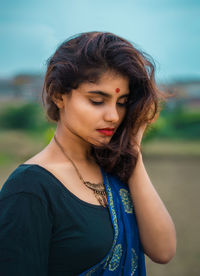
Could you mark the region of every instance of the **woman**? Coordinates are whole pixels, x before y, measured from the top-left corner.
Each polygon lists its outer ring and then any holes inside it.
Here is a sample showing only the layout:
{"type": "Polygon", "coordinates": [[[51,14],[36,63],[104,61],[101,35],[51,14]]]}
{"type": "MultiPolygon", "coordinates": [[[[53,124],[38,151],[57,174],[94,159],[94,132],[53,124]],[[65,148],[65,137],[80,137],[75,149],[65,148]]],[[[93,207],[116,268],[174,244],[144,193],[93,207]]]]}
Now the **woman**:
{"type": "Polygon", "coordinates": [[[155,86],[153,65],[145,56],[126,40],[110,33],[92,32],[81,34],[63,43],[49,60],[43,88],[43,98],[49,118],[58,123],[54,137],[44,150],[22,164],[14,171],[3,186],[0,197],[1,217],[0,225],[1,271],[2,275],[42,275],[54,276],[75,275],[145,275],[144,252],[154,261],[160,263],[167,263],[174,256],[176,248],[176,237],[174,225],[165,207],[151,183],[144,166],[140,149],[141,140],[147,124],[150,124],[158,113],[158,105],[161,95],[155,86]]]}

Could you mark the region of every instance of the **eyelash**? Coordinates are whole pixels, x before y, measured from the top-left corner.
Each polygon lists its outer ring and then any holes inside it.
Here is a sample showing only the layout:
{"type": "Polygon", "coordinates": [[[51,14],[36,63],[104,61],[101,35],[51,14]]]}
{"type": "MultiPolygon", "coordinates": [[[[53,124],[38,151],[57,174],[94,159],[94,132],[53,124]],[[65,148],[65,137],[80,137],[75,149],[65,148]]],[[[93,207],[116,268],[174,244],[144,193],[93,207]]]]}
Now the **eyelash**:
{"type": "MultiPolygon", "coordinates": [[[[96,102],[92,100],[90,100],[93,105],[101,105],[105,102],[96,102]]],[[[117,103],[117,105],[121,107],[125,107],[127,104],[127,102],[123,103],[117,103]]]]}

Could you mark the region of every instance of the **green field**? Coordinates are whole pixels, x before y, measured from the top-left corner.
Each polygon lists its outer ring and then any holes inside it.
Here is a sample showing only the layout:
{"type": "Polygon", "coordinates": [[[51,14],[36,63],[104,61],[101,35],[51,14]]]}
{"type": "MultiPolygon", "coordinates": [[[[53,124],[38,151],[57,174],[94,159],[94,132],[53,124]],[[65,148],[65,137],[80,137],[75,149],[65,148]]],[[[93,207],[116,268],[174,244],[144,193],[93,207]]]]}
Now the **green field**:
{"type": "MultiPolygon", "coordinates": [[[[175,223],[177,231],[178,244],[176,257],[167,265],[161,265],[153,263],[147,257],[147,276],[200,276],[200,248],[199,244],[200,222],[199,212],[200,208],[199,198],[200,192],[200,141],[167,141],[151,140],[143,146],[144,162],[153,184],[156,188],[171,214],[175,223]]],[[[47,141],[47,133],[40,133],[36,134],[20,131],[8,130],[0,131],[0,187],[14,168],[42,149],[45,145],[47,141]]]]}

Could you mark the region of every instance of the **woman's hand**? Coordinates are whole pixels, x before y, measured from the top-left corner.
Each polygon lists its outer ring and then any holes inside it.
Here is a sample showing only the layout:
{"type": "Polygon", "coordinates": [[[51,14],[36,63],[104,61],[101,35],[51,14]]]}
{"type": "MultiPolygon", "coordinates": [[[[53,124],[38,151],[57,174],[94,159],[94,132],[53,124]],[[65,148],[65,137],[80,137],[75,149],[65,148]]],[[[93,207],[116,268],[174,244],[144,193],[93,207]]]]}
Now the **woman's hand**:
{"type": "Polygon", "coordinates": [[[139,152],[140,150],[142,139],[144,135],[145,129],[146,131],[147,126],[152,124],[156,121],[159,116],[159,113],[157,113],[154,118],[147,123],[143,123],[139,128],[136,134],[134,136],[133,134],[132,142],[134,150],[138,151],[139,152]]]}
{"type": "Polygon", "coordinates": [[[141,143],[145,130],[147,126],[147,123],[144,123],[144,124],[140,126],[138,131],[134,137],[134,139],[133,137],[135,143],[136,143],[139,148],[141,144],[141,143]]]}

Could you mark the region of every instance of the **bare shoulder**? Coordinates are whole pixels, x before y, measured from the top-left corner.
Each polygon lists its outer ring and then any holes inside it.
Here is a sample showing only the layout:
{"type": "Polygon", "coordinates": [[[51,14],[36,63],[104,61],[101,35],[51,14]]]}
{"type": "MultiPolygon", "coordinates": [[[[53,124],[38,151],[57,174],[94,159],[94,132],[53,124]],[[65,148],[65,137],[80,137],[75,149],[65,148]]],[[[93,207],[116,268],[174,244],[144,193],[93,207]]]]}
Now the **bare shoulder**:
{"type": "Polygon", "coordinates": [[[41,151],[24,162],[24,164],[35,164],[40,165],[42,166],[46,164],[46,165],[52,163],[52,161],[55,161],[55,154],[51,149],[51,145],[49,144],[41,151]]]}
{"type": "Polygon", "coordinates": [[[45,167],[49,165],[50,167],[51,165],[52,164],[59,163],[60,161],[60,157],[55,150],[52,150],[52,147],[50,142],[42,151],[41,151],[24,162],[24,164],[35,164],[40,165],[45,167]]]}
{"type": "Polygon", "coordinates": [[[48,159],[47,156],[44,151],[42,151],[38,153],[24,162],[24,164],[37,164],[39,165],[44,163],[48,163],[48,159]]]}
{"type": "Polygon", "coordinates": [[[23,164],[32,165],[38,165],[44,168],[52,173],[57,177],[60,178],[59,175],[61,175],[62,177],[63,171],[70,173],[71,170],[70,170],[72,166],[68,160],[63,160],[66,162],[63,162],[62,158],[60,159],[52,152],[45,148],[45,149],[35,155],[29,159],[24,162],[23,164]]]}

